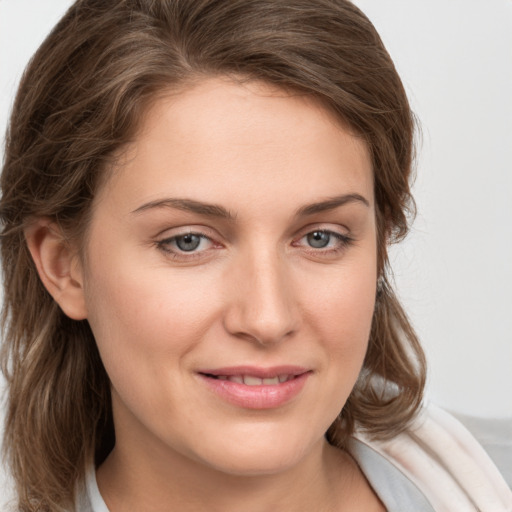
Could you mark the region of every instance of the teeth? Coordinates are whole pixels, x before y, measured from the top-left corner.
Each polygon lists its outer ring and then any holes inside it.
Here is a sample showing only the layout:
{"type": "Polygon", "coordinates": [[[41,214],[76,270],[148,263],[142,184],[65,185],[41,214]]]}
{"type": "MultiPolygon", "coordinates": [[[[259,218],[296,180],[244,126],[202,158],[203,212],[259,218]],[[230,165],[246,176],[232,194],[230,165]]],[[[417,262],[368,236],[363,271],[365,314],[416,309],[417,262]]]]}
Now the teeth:
{"type": "Polygon", "coordinates": [[[243,381],[245,385],[251,386],[262,385],[263,383],[263,379],[251,376],[245,375],[247,376],[243,376],[243,381]]]}
{"type": "Polygon", "coordinates": [[[241,375],[227,376],[221,375],[215,377],[219,380],[229,380],[229,381],[250,386],[269,385],[277,385],[291,380],[293,376],[287,374],[284,374],[270,378],[261,378],[249,375],[241,375]]]}

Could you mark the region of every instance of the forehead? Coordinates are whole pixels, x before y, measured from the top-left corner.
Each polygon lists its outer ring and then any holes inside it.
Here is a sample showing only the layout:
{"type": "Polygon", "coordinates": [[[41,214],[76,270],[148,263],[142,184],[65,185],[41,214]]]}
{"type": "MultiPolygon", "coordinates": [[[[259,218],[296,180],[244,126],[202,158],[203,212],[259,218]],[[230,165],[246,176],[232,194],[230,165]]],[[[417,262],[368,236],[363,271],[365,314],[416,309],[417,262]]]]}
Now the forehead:
{"type": "Polygon", "coordinates": [[[186,197],[192,192],[201,195],[202,200],[218,200],[218,186],[225,192],[241,190],[242,186],[266,188],[286,197],[292,183],[296,194],[301,195],[300,184],[304,184],[302,195],[333,196],[329,189],[338,188],[341,194],[352,188],[371,199],[373,184],[371,164],[366,145],[318,100],[306,94],[283,90],[261,82],[238,83],[226,78],[216,78],[203,81],[188,89],[161,95],[147,110],[132,142],[127,146],[105,191],[121,187],[126,197],[133,195],[150,200],[165,192],[186,197]]]}

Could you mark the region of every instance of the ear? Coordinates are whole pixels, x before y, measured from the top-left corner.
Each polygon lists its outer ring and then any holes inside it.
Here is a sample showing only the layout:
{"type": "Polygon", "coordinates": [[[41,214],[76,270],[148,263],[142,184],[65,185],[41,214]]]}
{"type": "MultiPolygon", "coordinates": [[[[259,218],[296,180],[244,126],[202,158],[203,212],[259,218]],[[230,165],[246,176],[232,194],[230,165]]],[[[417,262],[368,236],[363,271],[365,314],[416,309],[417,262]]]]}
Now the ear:
{"type": "Polygon", "coordinates": [[[66,240],[58,226],[48,218],[39,218],[34,221],[24,232],[27,245],[36,266],[39,276],[45,287],[66,315],[75,320],[84,320],[87,316],[83,284],[83,271],[77,254],[66,240]]]}

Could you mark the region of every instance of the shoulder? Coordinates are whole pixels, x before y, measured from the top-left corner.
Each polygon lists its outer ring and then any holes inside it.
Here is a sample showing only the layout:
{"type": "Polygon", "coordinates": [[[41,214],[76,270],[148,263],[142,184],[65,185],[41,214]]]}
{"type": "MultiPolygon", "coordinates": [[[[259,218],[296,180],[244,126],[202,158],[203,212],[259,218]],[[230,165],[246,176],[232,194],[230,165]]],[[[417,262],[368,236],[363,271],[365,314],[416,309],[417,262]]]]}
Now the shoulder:
{"type": "Polygon", "coordinates": [[[432,404],[424,407],[406,431],[388,440],[377,441],[371,439],[361,431],[356,431],[354,439],[381,455],[417,486],[436,511],[488,511],[499,512],[512,511],[512,493],[497,469],[484,450],[462,424],[448,413],[432,404]]]}

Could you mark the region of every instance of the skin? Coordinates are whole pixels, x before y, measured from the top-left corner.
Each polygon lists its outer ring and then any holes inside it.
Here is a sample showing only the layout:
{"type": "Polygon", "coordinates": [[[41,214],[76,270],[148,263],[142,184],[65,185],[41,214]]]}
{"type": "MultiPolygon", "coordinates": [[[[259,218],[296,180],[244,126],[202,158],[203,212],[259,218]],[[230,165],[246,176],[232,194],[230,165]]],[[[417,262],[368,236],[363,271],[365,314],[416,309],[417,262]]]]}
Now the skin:
{"type": "Polygon", "coordinates": [[[376,231],[371,162],[365,145],[313,99],[276,90],[262,83],[238,84],[218,78],[204,81],[182,93],[161,97],[148,111],[133,142],[123,151],[116,169],[96,197],[87,239],[86,258],[79,258],[65,247],[52,226],[42,221],[26,235],[43,281],[69,317],[88,319],[111,381],[116,437],[116,447],[96,474],[100,490],[111,512],[131,511],[200,510],[259,512],[269,510],[384,510],[350,455],[327,444],[323,435],[341,410],[356,381],[367,348],[376,291],[376,231]],[[254,410],[230,403],[209,389],[198,374],[199,369],[246,365],[266,368],[285,364],[308,368],[308,378],[299,393],[280,407],[254,410]],[[191,210],[190,203],[176,203],[177,198],[221,207],[224,216],[191,210]],[[179,249],[185,234],[201,234],[199,247],[188,252],[179,249]],[[321,232],[327,247],[311,247],[312,232],[321,232]],[[305,209],[320,202],[323,207],[305,209]]]}

